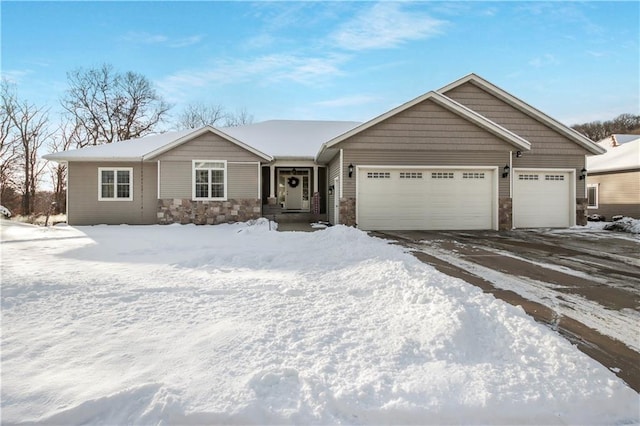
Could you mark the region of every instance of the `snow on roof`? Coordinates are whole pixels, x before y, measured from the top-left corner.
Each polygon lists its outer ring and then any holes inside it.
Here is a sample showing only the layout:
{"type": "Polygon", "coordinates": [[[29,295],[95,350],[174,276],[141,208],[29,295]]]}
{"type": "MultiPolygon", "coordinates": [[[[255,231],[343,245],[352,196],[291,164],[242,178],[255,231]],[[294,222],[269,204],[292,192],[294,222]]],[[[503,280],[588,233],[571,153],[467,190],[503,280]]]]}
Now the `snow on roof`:
{"type": "Polygon", "coordinates": [[[220,128],[221,131],[261,151],[280,158],[291,158],[302,157],[313,158],[322,144],[358,126],[361,122],[345,121],[322,121],[300,120],[270,120],[262,122],[236,127],[220,128]]]}
{"type": "Polygon", "coordinates": [[[596,172],[626,170],[640,168],[640,135],[615,135],[616,140],[620,145],[612,146],[611,137],[605,138],[597,143],[608,151],[601,155],[587,157],[587,170],[590,172],[596,172]]]}
{"type": "Polygon", "coordinates": [[[618,144],[623,144],[634,141],[638,139],[640,139],[640,135],[628,134],[614,134],[613,136],[618,144]]]}
{"type": "MultiPolygon", "coordinates": [[[[359,125],[360,122],[342,121],[271,120],[243,126],[211,129],[211,131],[219,131],[258,151],[282,158],[298,158],[303,157],[312,159],[320,146],[325,142],[338,136],[359,125]]],[[[192,134],[199,134],[206,128],[199,128],[165,133],[112,143],[45,155],[45,159],[59,161],[140,161],[149,154],[171,148],[171,145],[192,134]]]]}
{"type": "Polygon", "coordinates": [[[178,131],[170,132],[133,139],[115,142],[108,144],[93,146],[88,146],[84,148],[49,154],[42,157],[48,160],[65,161],[72,160],[94,160],[109,161],[107,160],[132,161],[141,160],[145,155],[158,149],[195,131],[195,129],[189,129],[178,131]]]}

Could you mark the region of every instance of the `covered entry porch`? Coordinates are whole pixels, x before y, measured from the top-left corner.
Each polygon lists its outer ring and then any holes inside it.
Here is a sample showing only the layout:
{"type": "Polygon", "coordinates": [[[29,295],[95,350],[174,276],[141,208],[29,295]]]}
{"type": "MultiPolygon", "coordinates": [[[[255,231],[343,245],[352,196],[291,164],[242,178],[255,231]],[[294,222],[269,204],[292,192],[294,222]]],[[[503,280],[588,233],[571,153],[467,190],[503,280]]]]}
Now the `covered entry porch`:
{"type": "Polygon", "coordinates": [[[326,167],[317,164],[312,160],[299,160],[277,160],[262,167],[262,205],[263,215],[279,222],[314,222],[327,220],[327,180],[326,167]]]}

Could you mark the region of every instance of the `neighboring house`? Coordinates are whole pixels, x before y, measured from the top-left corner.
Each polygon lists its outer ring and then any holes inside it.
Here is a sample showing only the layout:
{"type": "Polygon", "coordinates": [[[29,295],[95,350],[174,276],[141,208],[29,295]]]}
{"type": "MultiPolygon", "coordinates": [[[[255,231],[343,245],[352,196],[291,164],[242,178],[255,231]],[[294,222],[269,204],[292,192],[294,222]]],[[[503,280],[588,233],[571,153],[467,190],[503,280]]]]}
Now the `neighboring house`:
{"type": "Polygon", "coordinates": [[[605,154],[587,158],[587,165],[588,175],[587,179],[588,213],[600,215],[610,220],[613,216],[620,215],[636,218],[640,218],[640,135],[615,134],[598,142],[599,145],[607,150],[605,154]]]}
{"type": "Polygon", "coordinates": [[[503,229],[535,227],[564,227],[586,223],[585,155],[604,154],[604,148],[476,75],[471,74],[435,92],[430,92],[365,123],[333,121],[271,121],[230,128],[206,127],[46,155],[45,159],[68,162],[68,222],[73,225],[108,223],[150,224],[155,223],[183,223],[214,224],[288,213],[314,213],[310,217],[369,230],[402,229],[503,229]]]}

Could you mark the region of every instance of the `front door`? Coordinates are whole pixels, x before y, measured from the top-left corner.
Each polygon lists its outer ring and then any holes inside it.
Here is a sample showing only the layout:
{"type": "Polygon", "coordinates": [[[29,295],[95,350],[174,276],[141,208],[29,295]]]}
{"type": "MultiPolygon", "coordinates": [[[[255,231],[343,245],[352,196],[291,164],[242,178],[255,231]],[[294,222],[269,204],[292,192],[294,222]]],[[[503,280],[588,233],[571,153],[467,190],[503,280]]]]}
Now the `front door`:
{"type": "Polygon", "coordinates": [[[286,209],[291,210],[301,210],[303,206],[303,176],[299,175],[285,175],[285,203],[286,209]]]}

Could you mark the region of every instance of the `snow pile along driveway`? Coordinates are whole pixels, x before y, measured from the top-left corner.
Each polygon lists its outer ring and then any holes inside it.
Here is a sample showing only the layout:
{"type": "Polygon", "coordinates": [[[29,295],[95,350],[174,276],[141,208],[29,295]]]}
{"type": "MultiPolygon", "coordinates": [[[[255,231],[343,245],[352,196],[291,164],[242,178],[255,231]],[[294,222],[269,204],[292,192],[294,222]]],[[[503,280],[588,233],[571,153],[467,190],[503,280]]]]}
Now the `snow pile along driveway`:
{"type": "Polygon", "coordinates": [[[216,226],[66,227],[42,228],[4,223],[2,229],[2,422],[11,423],[28,421],[63,424],[207,424],[218,423],[241,424],[440,424],[444,423],[621,424],[639,422],[639,396],[613,374],[516,308],[508,305],[459,280],[440,274],[397,247],[352,228],[335,227],[314,233],[281,233],[270,231],[267,222],[216,226]]]}

